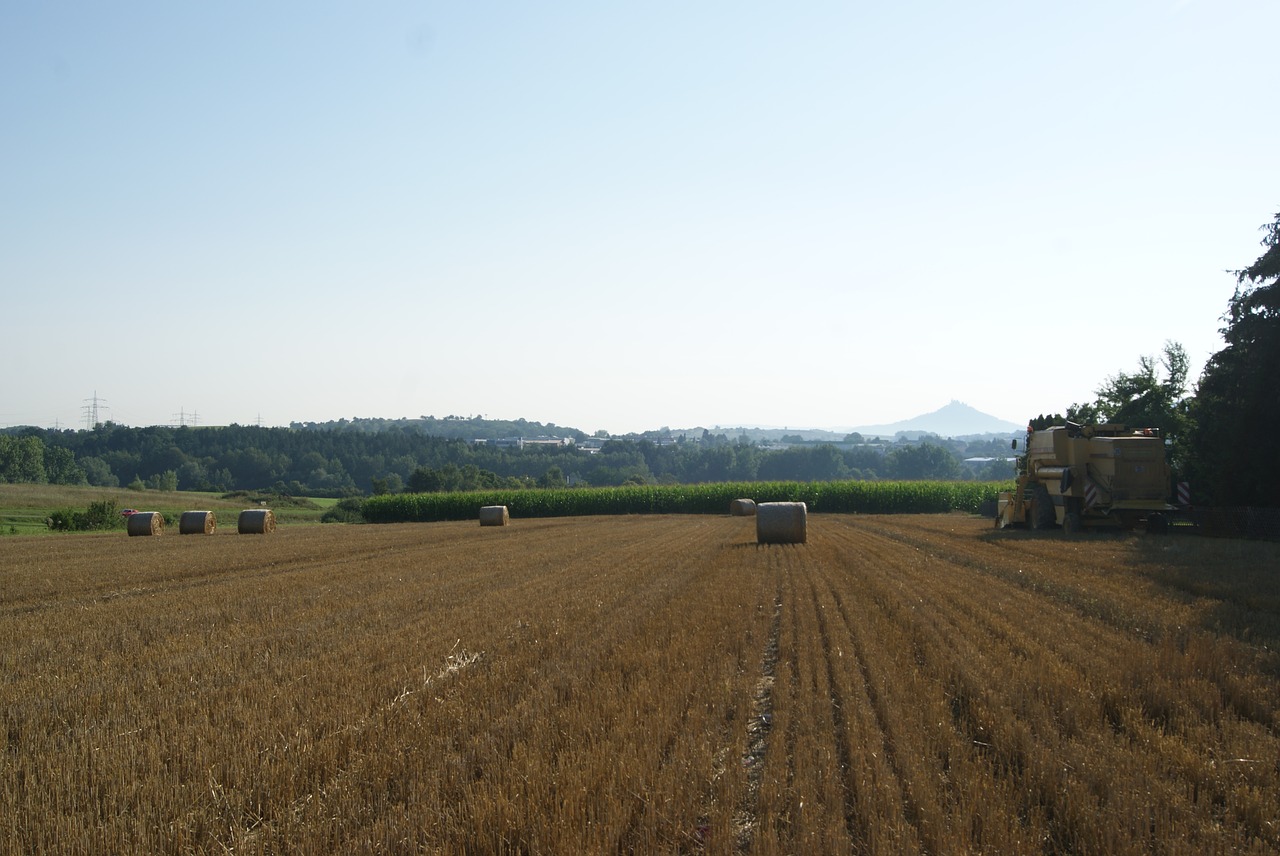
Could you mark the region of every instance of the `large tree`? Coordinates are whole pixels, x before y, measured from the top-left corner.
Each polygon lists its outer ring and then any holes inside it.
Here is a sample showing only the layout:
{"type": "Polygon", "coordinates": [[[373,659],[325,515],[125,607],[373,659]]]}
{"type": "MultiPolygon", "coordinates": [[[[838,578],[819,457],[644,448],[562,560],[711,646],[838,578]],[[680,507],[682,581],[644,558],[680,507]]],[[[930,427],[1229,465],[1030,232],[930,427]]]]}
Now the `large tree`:
{"type": "Polygon", "coordinates": [[[1182,345],[1171,340],[1166,342],[1160,357],[1140,356],[1138,371],[1131,373],[1121,372],[1107,378],[1095,391],[1096,399],[1090,402],[1071,404],[1064,416],[1060,414],[1040,415],[1029,420],[1029,426],[1036,431],[1071,421],[1082,424],[1121,424],[1133,429],[1156,428],[1172,443],[1172,461],[1180,470],[1185,456],[1182,442],[1186,435],[1188,410],[1187,385],[1189,359],[1182,345]]]}
{"type": "Polygon", "coordinates": [[[1097,399],[1089,405],[1074,405],[1069,414],[1073,421],[1119,423],[1134,428],[1159,428],[1165,436],[1176,440],[1183,434],[1185,426],[1185,402],[1189,362],[1185,349],[1177,342],[1167,341],[1159,359],[1151,356],[1140,356],[1138,372],[1131,373],[1121,372],[1107,379],[1096,391],[1097,399]]]}
{"type": "Polygon", "coordinates": [[[1249,267],[1236,273],[1237,285],[1229,304],[1222,335],[1227,346],[1208,359],[1191,408],[1192,423],[1189,435],[1189,467],[1193,496],[1216,505],[1280,506],[1280,440],[1275,433],[1280,425],[1280,394],[1276,376],[1280,368],[1280,212],[1272,222],[1263,226],[1265,252],[1249,267]]]}

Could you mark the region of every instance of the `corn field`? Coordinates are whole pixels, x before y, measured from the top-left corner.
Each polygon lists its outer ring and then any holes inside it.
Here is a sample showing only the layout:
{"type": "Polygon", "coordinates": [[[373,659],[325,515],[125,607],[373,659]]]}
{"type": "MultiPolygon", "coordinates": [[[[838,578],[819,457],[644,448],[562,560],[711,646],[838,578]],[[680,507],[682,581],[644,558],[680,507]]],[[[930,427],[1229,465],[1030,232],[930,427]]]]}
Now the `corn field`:
{"type": "Polygon", "coordinates": [[[746,497],[759,501],[804,501],[812,512],[883,514],[959,511],[976,512],[983,501],[994,500],[999,491],[1008,487],[1001,482],[890,482],[848,481],[840,482],[778,482],[600,488],[583,488],[382,495],[366,499],[363,514],[370,523],[427,522],[474,519],[480,506],[507,505],[513,518],[526,518],[632,514],[723,514],[735,498],[746,497]]]}

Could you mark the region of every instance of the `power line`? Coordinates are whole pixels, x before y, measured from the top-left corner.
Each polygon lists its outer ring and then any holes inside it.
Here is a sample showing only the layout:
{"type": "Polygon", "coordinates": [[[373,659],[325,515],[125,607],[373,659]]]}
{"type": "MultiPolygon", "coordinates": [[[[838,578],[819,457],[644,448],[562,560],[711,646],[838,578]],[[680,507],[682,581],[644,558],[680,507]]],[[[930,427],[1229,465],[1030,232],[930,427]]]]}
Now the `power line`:
{"type": "Polygon", "coordinates": [[[95,427],[100,424],[99,413],[99,407],[107,403],[106,399],[100,398],[95,390],[93,396],[84,400],[86,403],[81,408],[84,413],[87,428],[91,430],[95,427]]]}

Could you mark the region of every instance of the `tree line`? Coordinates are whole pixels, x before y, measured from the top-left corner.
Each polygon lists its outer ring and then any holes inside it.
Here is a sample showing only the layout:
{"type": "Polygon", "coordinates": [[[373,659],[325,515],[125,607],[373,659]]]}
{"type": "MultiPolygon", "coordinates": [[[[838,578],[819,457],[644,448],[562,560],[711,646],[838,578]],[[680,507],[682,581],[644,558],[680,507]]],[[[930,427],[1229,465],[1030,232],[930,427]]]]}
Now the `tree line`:
{"type": "Polygon", "coordinates": [[[825,481],[849,479],[938,480],[1005,478],[1013,471],[1007,463],[1000,472],[962,467],[963,456],[991,454],[1006,447],[1005,441],[967,442],[930,438],[918,443],[801,444],[785,448],[772,448],[705,432],[702,437],[673,439],[613,438],[591,451],[577,445],[512,448],[424,434],[417,425],[384,425],[381,431],[329,422],[326,427],[129,427],[107,422],[88,430],[11,429],[0,434],[0,481],[75,484],[161,490],[269,490],[292,495],[326,496],[512,488],[769,481],[825,481]]]}

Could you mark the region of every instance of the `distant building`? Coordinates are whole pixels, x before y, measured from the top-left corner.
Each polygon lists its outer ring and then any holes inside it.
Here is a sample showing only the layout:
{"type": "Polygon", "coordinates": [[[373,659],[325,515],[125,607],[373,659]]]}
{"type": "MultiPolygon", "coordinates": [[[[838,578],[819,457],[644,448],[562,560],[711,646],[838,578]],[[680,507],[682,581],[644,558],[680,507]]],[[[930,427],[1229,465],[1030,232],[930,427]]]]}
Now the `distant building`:
{"type": "Polygon", "coordinates": [[[513,438],[481,439],[472,440],[472,445],[487,445],[499,448],[506,448],[523,449],[531,446],[560,448],[573,446],[575,442],[572,437],[561,438],[546,436],[532,438],[517,437],[513,438]]]}

